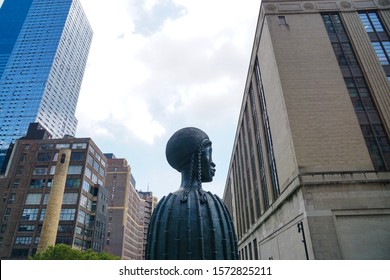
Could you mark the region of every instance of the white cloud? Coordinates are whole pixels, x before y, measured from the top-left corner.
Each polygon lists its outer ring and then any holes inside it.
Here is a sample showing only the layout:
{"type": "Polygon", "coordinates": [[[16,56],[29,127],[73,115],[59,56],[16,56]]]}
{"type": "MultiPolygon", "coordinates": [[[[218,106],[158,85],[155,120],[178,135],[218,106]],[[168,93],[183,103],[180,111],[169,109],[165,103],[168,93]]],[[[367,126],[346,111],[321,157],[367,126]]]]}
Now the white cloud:
{"type": "MultiPolygon", "coordinates": [[[[162,178],[155,178],[154,174],[171,174],[160,168],[171,168],[165,163],[164,153],[166,141],[175,130],[185,126],[198,126],[213,132],[213,143],[226,147],[225,143],[232,143],[247,72],[259,6],[258,0],[237,1],[175,0],[116,0],[109,3],[102,0],[80,0],[95,32],[77,109],[78,127],[78,135],[92,137],[97,144],[102,143],[104,152],[119,151],[118,157],[126,157],[132,166],[136,179],[144,190],[147,183],[160,185],[162,178]]],[[[230,159],[231,150],[219,151],[215,148],[222,160],[215,184],[220,188],[218,192],[221,196],[226,177],[225,172],[230,159]]],[[[167,184],[178,186],[178,180],[166,177],[167,184]]]]}

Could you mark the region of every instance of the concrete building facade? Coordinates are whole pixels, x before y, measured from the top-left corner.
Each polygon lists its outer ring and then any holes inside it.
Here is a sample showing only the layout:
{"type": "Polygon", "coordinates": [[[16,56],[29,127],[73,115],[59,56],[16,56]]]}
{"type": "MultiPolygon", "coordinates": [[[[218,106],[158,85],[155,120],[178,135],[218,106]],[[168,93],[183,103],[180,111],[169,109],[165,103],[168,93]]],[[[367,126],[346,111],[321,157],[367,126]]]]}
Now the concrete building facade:
{"type": "Polygon", "coordinates": [[[257,26],[239,120],[223,199],[232,212],[238,235],[240,255],[244,259],[390,259],[390,105],[390,1],[276,1],[262,1],[257,26]]]}
{"type": "Polygon", "coordinates": [[[33,139],[28,136],[16,141],[11,158],[8,174],[0,177],[0,191],[3,198],[0,205],[1,224],[0,229],[0,259],[25,259],[36,252],[46,214],[51,188],[54,182],[56,166],[60,149],[69,149],[71,153],[69,165],[66,169],[65,190],[63,194],[62,203],[56,239],[56,244],[61,243],[67,244],[80,250],[89,249],[102,252],[105,239],[105,233],[108,199],[107,192],[104,186],[104,180],[106,169],[106,158],[93,141],[89,138],[40,139],[33,139]]]}
{"type": "Polygon", "coordinates": [[[136,183],[126,159],[121,158],[117,158],[112,154],[105,154],[108,159],[107,173],[105,183],[108,193],[108,216],[106,232],[106,236],[105,251],[125,259],[139,260],[144,259],[145,253],[146,235],[148,226],[153,208],[153,195],[149,192],[138,192],[136,189],[136,183]]]}

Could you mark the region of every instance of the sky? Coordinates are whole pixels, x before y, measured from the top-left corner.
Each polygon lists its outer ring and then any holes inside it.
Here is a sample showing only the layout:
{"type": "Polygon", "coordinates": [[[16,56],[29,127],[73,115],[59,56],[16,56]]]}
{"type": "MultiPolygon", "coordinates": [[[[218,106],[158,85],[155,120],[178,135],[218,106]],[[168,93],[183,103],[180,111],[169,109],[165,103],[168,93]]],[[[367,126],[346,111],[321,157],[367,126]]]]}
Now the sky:
{"type": "Polygon", "coordinates": [[[80,0],[92,27],[94,34],[80,94],[76,114],[78,121],[77,137],[90,137],[104,153],[112,153],[118,158],[126,158],[136,181],[136,189],[145,191],[149,189],[159,199],[166,195],[179,189],[182,176],[167,163],[165,155],[166,143],[173,133],[182,128],[191,126],[200,128],[208,134],[213,144],[213,157],[217,171],[212,183],[203,184],[203,188],[222,197],[226,181],[250,58],[260,4],[260,0],[117,0],[113,1],[93,0],[80,0]]]}
{"type": "Polygon", "coordinates": [[[118,0],[111,1],[100,0],[79,0],[84,8],[93,30],[94,34],[82,85],[76,112],[78,123],[76,137],[90,137],[104,153],[112,153],[118,158],[126,158],[136,181],[136,189],[145,191],[149,190],[160,199],[169,193],[178,190],[181,180],[180,173],[170,167],[166,160],[165,151],[166,143],[173,133],[182,128],[191,126],[200,128],[208,134],[213,144],[213,157],[217,171],[212,183],[203,184],[203,188],[222,197],[225,185],[246,79],[260,4],[260,0],[118,0]]]}

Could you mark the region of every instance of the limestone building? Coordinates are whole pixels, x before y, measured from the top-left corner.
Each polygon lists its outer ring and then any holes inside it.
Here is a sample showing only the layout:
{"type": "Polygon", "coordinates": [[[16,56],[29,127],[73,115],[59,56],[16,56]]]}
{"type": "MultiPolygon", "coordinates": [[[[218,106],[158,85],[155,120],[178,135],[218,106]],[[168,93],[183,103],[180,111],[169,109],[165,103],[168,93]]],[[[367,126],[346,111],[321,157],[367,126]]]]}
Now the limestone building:
{"type": "Polygon", "coordinates": [[[25,259],[36,252],[42,230],[56,166],[58,159],[59,150],[65,148],[71,150],[70,160],[67,172],[58,229],[55,243],[64,243],[81,250],[86,249],[91,249],[95,251],[102,251],[104,246],[108,198],[104,183],[106,168],[106,159],[101,151],[90,138],[75,138],[51,139],[45,138],[44,130],[36,123],[33,130],[31,125],[26,137],[16,141],[11,157],[8,173],[0,177],[0,192],[3,198],[0,203],[0,259],[25,259]]]}
{"type": "Polygon", "coordinates": [[[224,199],[232,213],[238,234],[241,259],[390,259],[390,79],[390,4],[389,0],[329,1],[292,1],[262,0],[244,93],[224,195],[224,199]]]}

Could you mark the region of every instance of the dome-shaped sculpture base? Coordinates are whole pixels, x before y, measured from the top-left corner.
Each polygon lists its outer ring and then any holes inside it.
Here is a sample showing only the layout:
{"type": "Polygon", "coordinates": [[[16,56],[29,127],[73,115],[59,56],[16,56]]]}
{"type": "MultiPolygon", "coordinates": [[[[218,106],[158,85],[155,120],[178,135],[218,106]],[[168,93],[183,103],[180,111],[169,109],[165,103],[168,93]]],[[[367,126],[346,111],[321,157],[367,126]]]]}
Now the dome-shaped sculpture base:
{"type": "Polygon", "coordinates": [[[237,245],[237,241],[231,218],[227,208],[219,197],[201,189],[192,189],[187,192],[182,188],[177,191],[168,195],[161,200],[156,207],[153,213],[148,233],[148,240],[146,248],[146,259],[155,260],[161,260],[165,259],[174,260],[194,260],[211,259],[222,260],[233,260],[238,259],[237,245]]]}

